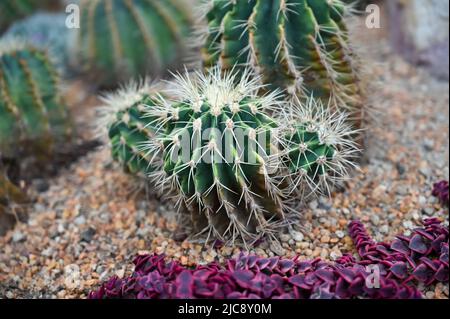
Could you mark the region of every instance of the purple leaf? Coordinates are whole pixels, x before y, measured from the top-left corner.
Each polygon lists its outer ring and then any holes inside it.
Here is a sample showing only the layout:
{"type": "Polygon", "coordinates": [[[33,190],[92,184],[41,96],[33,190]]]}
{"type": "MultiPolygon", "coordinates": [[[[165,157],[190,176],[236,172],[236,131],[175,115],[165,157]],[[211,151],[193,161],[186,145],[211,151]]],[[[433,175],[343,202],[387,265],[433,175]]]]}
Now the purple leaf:
{"type": "Polygon", "coordinates": [[[416,234],[412,237],[410,242],[409,244],[409,248],[414,251],[421,254],[425,254],[428,250],[428,248],[424,241],[422,236],[416,234]]]}
{"type": "Polygon", "coordinates": [[[404,279],[408,276],[407,269],[407,265],[403,262],[396,262],[390,269],[390,270],[396,277],[400,279],[404,279]]]}
{"type": "Polygon", "coordinates": [[[246,289],[250,288],[252,285],[252,280],[254,277],[254,276],[253,272],[246,270],[238,270],[233,273],[233,277],[236,281],[238,285],[246,289]]]}
{"type": "Polygon", "coordinates": [[[190,271],[186,270],[180,274],[176,281],[176,283],[178,287],[176,291],[176,294],[177,298],[184,299],[189,299],[193,297],[193,286],[194,280],[190,271]]]}

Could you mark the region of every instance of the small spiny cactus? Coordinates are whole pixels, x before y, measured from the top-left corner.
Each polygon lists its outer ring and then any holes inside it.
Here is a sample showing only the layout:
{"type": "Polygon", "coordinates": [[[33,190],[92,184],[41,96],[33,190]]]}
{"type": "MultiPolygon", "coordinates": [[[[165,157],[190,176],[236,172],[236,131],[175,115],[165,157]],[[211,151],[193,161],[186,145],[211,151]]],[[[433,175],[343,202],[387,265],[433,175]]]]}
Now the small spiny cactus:
{"type": "Polygon", "coordinates": [[[48,156],[58,142],[64,141],[71,136],[71,125],[66,107],[60,93],[60,79],[47,52],[21,42],[8,41],[0,43],[0,150],[5,158],[21,156],[25,153],[39,156],[48,156]]]}
{"type": "Polygon", "coordinates": [[[154,77],[165,73],[167,69],[178,66],[185,50],[186,38],[190,34],[192,23],[189,9],[185,0],[101,0],[91,1],[83,0],[80,2],[81,14],[80,22],[81,26],[75,48],[75,60],[85,71],[95,75],[97,83],[105,87],[113,87],[132,78],[149,74],[154,77]]]}
{"type": "Polygon", "coordinates": [[[197,232],[203,232],[215,238],[233,241],[238,238],[254,240],[282,225],[292,217],[292,208],[300,197],[296,194],[314,193],[322,189],[329,191],[329,181],[335,182],[346,176],[351,157],[356,149],[354,143],[346,141],[352,132],[345,123],[345,115],[331,113],[313,100],[300,112],[293,112],[299,100],[289,102],[295,104],[288,107],[278,90],[261,97],[260,78],[251,76],[250,72],[238,73],[223,72],[218,68],[213,68],[206,74],[197,73],[176,76],[176,80],[158,95],[147,86],[133,86],[108,97],[104,117],[113,149],[113,156],[126,166],[129,171],[148,175],[161,192],[174,194],[181,208],[197,232]],[[271,117],[269,113],[278,115],[271,117]]]}
{"type": "Polygon", "coordinates": [[[331,98],[332,106],[340,110],[345,110],[354,117],[361,117],[361,102],[354,56],[348,40],[347,29],[343,18],[347,11],[347,5],[339,0],[205,0],[203,15],[208,24],[205,30],[199,30],[204,63],[207,68],[218,64],[225,70],[246,68],[250,66],[255,73],[262,76],[262,80],[270,89],[279,88],[302,97],[313,97],[327,103],[331,98]]]}
{"type": "Polygon", "coordinates": [[[360,154],[360,150],[357,144],[352,140],[355,133],[348,124],[347,114],[338,112],[331,112],[330,108],[324,106],[321,101],[309,98],[303,104],[295,97],[288,109],[287,115],[281,123],[285,123],[280,144],[285,155],[283,159],[288,172],[289,185],[286,191],[295,193],[297,198],[304,198],[312,194],[321,193],[326,195],[330,193],[334,185],[339,184],[349,176],[349,169],[357,169],[356,160],[360,154]]]}

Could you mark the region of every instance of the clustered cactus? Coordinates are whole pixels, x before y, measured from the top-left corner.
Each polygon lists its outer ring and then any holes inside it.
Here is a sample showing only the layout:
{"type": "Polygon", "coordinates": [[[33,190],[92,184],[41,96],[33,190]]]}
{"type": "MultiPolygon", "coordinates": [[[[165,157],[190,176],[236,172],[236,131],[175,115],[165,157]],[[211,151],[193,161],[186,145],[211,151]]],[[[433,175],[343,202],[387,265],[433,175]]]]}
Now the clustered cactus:
{"type": "Polygon", "coordinates": [[[240,75],[236,73],[223,73],[218,67],[205,74],[199,72],[195,74],[178,75],[161,94],[152,93],[148,86],[132,86],[108,97],[105,116],[114,157],[124,164],[128,171],[148,175],[161,190],[170,189],[178,199],[178,203],[184,212],[189,212],[189,218],[196,230],[221,239],[251,238],[255,239],[286,221],[286,215],[298,194],[307,195],[322,189],[329,190],[329,184],[336,182],[347,175],[347,168],[352,167],[351,159],[357,151],[356,145],[345,138],[353,132],[344,122],[346,118],[339,114],[331,114],[319,103],[312,100],[304,107],[292,105],[289,109],[302,111],[285,112],[284,102],[277,91],[261,96],[259,78],[253,78],[247,71],[240,75]],[[277,118],[266,115],[273,112],[278,113],[277,118]]]}
{"type": "Polygon", "coordinates": [[[76,64],[91,75],[96,76],[96,82],[99,86],[110,87],[134,77],[148,75],[157,76],[180,63],[181,56],[186,50],[186,38],[190,33],[192,22],[189,9],[185,0],[109,0],[91,1],[81,0],[80,4],[81,16],[80,21],[81,27],[74,47],[76,64]]]}
{"type": "Polygon", "coordinates": [[[71,127],[67,111],[60,93],[60,82],[58,74],[55,69],[47,52],[21,42],[8,41],[0,43],[0,151],[4,157],[15,158],[31,151],[38,156],[48,156],[58,142],[66,140],[71,135],[71,127]]]}
{"type": "Polygon", "coordinates": [[[360,117],[361,107],[360,91],[354,65],[356,60],[348,39],[347,28],[343,19],[349,8],[339,0],[205,0],[204,15],[207,22],[206,30],[200,30],[203,59],[206,67],[218,65],[225,70],[251,68],[254,73],[262,76],[263,83],[268,85],[269,89],[280,88],[303,97],[313,96],[327,103],[331,100],[331,106],[340,110],[349,111],[352,115],[360,117]]]}

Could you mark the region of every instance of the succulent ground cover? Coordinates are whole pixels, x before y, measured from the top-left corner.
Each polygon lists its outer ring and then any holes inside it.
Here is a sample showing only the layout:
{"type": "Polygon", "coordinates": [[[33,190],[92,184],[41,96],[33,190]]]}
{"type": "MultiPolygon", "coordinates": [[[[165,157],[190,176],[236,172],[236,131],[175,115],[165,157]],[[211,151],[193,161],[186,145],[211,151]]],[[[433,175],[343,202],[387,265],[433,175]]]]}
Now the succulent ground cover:
{"type": "Polygon", "coordinates": [[[141,255],[134,258],[135,270],[131,276],[123,279],[113,277],[98,289],[90,294],[89,298],[136,298],[140,299],[153,298],[211,298],[220,299],[224,298],[301,299],[363,298],[402,299],[421,298],[421,294],[414,285],[408,283],[416,280],[430,286],[433,282],[448,282],[449,268],[448,264],[449,242],[448,229],[437,219],[424,220],[424,228],[416,229],[411,236],[399,236],[390,243],[376,243],[366,232],[361,222],[351,222],[349,228],[359,255],[358,261],[351,255],[345,255],[334,264],[317,259],[304,261],[277,257],[263,258],[253,255],[241,254],[237,257],[229,260],[223,266],[214,262],[207,265],[197,265],[193,268],[186,268],[176,261],[167,261],[164,255],[141,255]],[[374,267],[378,267],[378,285],[371,286],[374,267]]]}

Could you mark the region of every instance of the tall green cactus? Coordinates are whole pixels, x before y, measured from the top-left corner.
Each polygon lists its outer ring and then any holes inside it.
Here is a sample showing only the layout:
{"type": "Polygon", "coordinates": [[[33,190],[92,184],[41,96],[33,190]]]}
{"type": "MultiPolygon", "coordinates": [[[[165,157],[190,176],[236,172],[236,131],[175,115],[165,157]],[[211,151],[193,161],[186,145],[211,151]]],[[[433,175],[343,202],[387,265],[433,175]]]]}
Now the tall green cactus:
{"type": "Polygon", "coordinates": [[[341,114],[332,114],[312,99],[307,106],[299,108],[296,100],[289,107],[277,91],[261,97],[258,77],[251,79],[248,71],[242,74],[223,74],[219,68],[215,68],[206,75],[201,74],[180,76],[160,95],[146,87],[135,86],[108,97],[104,115],[113,149],[113,156],[126,166],[130,172],[148,175],[163,193],[168,189],[178,198],[182,211],[189,212],[188,216],[196,231],[208,231],[213,237],[222,239],[257,238],[285,221],[300,195],[320,191],[323,187],[328,191],[329,185],[347,174],[347,167],[352,164],[349,160],[355,150],[354,144],[347,140],[352,132],[344,122],[346,117],[341,114]],[[274,118],[267,115],[269,111],[273,113],[282,112],[274,118]]]}
{"type": "Polygon", "coordinates": [[[185,0],[82,0],[80,4],[81,12],[81,24],[75,49],[77,60],[85,71],[96,76],[96,82],[106,87],[114,86],[131,78],[148,74],[152,76],[159,76],[170,68],[180,65],[181,59],[186,52],[186,39],[190,34],[192,22],[189,9],[185,0]]]}
{"type": "Polygon", "coordinates": [[[312,96],[327,102],[331,98],[335,107],[358,114],[361,105],[357,80],[353,64],[353,54],[347,36],[347,30],[343,18],[346,11],[346,5],[338,0],[205,0],[205,14],[208,24],[202,51],[205,66],[209,67],[218,64],[226,71],[235,67],[242,69],[250,66],[255,73],[261,75],[264,83],[271,88],[280,88],[304,97],[312,96]]]}
{"type": "Polygon", "coordinates": [[[26,44],[17,42],[1,42],[0,47],[0,152],[6,157],[14,157],[22,155],[21,151],[32,152],[39,156],[47,156],[57,141],[63,141],[71,135],[71,127],[67,111],[59,90],[59,77],[47,53],[26,44]]]}

